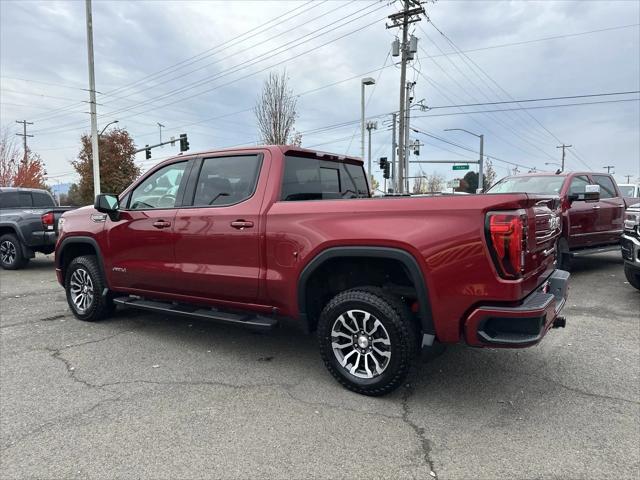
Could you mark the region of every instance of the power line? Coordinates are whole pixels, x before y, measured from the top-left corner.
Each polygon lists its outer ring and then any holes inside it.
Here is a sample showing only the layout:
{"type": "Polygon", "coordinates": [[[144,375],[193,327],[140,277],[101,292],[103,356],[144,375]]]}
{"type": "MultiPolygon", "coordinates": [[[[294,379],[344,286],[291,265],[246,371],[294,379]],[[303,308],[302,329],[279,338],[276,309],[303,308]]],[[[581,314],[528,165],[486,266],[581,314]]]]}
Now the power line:
{"type": "MultiPolygon", "coordinates": [[[[225,83],[200,92],[187,97],[181,98],[165,104],[154,107],[138,113],[120,118],[120,120],[135,116],[175,104],[210,92],[231,84],[235,84],[239,81],[300,57],[300,56],[319,49],[336,41],[354,34],[379,22],[380,18],[374,21],[364,25],[324,43],[298,53],[298,56],[285,59],[254,72],[242,76],[225,83]]],[[[38,132],[46,135],[71,131],[78,130],[78,128],[67,129],[51,131],[51,129],[45,129],[38,132]]],[[[130,110],[138,105],[134,105],[130,107],[105,113],[104,115],[115,115],[130,110]]],[[[374,13],[377,9],[330,30],[331,31],[349,24],[361,17],[374,13]]],[[[235,72],[231,71],[217,76],[214,79],[226,76],[235,72]]],[[[312,40],[313,38],[304,41],[294,47],[312,40]]],[[[231,68],[240,67],[251,60],[231,68]]],[[[75,123],[71,123],[60,127],[75,125],[75,123]]],[[[271,57],[267,57],[257,61],[257,63],[271,57]]],[[[146,101],[139,105],[150,103],[150,101],[146,101]]],[[[165,97],[169,94],[165,94],[157,98],[165,97]]],[[[59,127],[53,127],[55,130],[59,127]]],[[[274,56],[283,52],[272,55],[274,56]]],[[[327,32],[317,36],[326,34],[327,32]]],[[[386,7],[384,5],[380,8],[386,7]]]]}

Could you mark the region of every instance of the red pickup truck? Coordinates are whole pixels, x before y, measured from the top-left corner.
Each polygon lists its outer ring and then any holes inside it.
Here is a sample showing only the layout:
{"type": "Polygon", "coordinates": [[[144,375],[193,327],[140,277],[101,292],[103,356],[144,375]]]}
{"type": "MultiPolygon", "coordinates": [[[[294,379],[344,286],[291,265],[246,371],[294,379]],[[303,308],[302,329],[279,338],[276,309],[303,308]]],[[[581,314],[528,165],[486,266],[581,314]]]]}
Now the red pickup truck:
{"type": "Polygon", "coordinates": [[[558,196],[561,201],[563,229],[557,243],[558,267],[564,270],[570,270],[571,258],[620,249],[620,240],[623,230],[624,212],[631,199],[624,198],[613,177],[609,174],[590,172],[565,172],[563,173],[535,173],[505,177],[488,190],[488,193],[508,193],[525,192],[534,194],[558,196]]]}
{"type": "Polygon", "coordinates": [[[74,316],[91,322],[107,316],[117,305],[270,330],[283,318],[295,319],[306,331],[317,331],[322,358],[331,374],[347,388],[366,395],[383,395],[401,385],[421,345],[462,342],[478,347],[525,347],[537,344],[551,327],[564,327],[565,319],[558,314],[565,303],[569,273],[555,269],[555,242],[560,232],[557,199],[525,194],[507,194],[422,198],[400,197],[371,198],[361,160],[292,147],[268,146],[201,153],[172,158],[154,167],[119,196],[98,195],[94,207],[86,207],[64,214],[56,250],[56,272],[74,316]]]}

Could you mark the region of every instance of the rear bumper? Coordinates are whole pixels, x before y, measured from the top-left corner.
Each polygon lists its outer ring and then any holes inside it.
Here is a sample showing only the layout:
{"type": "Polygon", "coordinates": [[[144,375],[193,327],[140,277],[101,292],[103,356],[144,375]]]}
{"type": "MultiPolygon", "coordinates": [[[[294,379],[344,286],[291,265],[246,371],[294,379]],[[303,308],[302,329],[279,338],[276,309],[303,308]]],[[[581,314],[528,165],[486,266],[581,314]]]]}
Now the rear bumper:
{"type": "MultiPolygon", "coordinates": [[[[555,270],[553,274],[537,289],[516,306],[484,306],[476,308],[466,319],[464,330],[467,343],[473,346],[486,346],[504,348],[514,348],[531,346],[539,342],[553,325],[565,303],[567,296],[569,273],[562,270],[555,270]]],[[[556,325],[564,324],[559,320],[556,325]]]]}
{"type": "Polygon", "coordinates": [[[54,247],[56,243],[57,239],[57,233],[54,231],[36,231],[32,232],[30,240],[30,247],[42,247],[49,246],[54,247]]]}

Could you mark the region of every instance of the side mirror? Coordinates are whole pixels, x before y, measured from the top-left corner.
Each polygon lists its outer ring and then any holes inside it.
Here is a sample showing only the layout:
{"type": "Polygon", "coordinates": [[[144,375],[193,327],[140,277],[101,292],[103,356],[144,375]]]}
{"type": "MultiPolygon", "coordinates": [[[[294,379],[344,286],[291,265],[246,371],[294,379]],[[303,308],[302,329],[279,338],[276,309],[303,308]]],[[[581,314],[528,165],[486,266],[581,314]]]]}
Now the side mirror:
{"type": "Polygon", "coordinates": [[[99,212],[108,214],[112,220],[117,220],[119,217],[119,201],[117,196],[112,194],[99,194],[95,197],[94,208],[99,212]]]}
{"type": "Polygon", "coordinates": [[[573,193],[568,195],[568,199],[571,204],[575,201],[596,202],[600,200],[600,185],[586,185],[584,193],[573,193]]]}

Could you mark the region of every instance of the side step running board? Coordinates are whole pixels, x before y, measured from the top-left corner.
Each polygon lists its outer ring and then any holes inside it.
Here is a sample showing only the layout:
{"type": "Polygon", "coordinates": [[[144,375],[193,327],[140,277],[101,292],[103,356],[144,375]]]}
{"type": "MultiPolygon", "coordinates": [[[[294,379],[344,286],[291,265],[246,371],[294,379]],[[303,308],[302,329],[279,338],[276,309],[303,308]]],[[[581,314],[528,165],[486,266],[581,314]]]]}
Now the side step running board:
{"type": "Polygon", "coordinates": [[[596,247],[588,248],[571,252],[570,251],[570,256],[574,258],[579,257],[606,252],[613,251],[619,251],[621,247],[619,243],[615,245],[606,246],[600,247],[596,247]]]}
{"type": "Polygon", "coordinates": [[[279,324],[277,319],[265,316],[250,314],[241,314],[222,311],[210,308],[143,299],[138,297],[122,297],[118,298],[114,298],[113,302],[119,305],[167,314],[181,316],[203,320],[209,320],[226,324],[238,325],[257,330],[270,330],[274,328],[279,324]]]}

